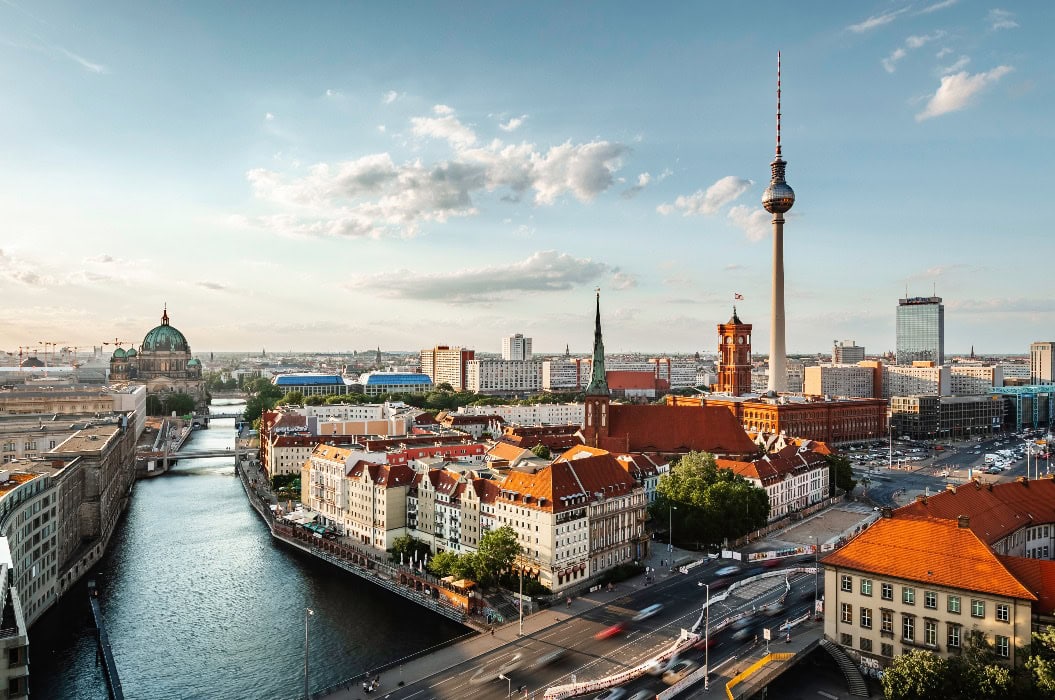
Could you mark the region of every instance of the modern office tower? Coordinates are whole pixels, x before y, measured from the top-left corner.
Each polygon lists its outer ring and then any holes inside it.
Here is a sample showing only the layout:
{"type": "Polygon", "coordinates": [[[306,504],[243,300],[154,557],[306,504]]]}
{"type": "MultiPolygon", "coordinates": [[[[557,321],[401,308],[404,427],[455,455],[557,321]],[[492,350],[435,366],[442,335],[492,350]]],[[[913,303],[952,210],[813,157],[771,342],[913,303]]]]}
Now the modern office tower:
{"type": "Polygon", "coordinates": [[[773,214],[773,258],[770,348],[768,390],[772,392],[787,391],[784,288],[783,237],[784,214],[792,208],[795,200],[795,193],[785,180],[786,161],[781,156],[781,68],[780,55],[778,51],[777,81],[776,153],[771,165],[771,182],[763,194],[762,203],[767,212],[773,214]]]}
{"type": "Polygon", "coordinates": [[[527,338],[519,333],[502,339],[502,360],[517,360],[528,361],[532,359],[532,338],[527,338]]]}
{"type": "Polygon", "coordinates": [[[944,365],[944,308],[941,297],[912,297],[899,299],[896,320],[896,365],[910,366],[915,362],[932,362],[938,366],[944,365]]]}
{"type": "Polygon", "coordinates": [[[745,324],[740,320],[734,307],[732,316],[727,323],[718,325],[720,366],[718,372],[717,392],[733,396],[740,396],[751,392],[751,338],[752,324],[745,324]]]}
{"type": "Polygon", "coordinates": [[[1040,341],[1030,344],[1030,384],[1045,384],[1055,382],[1055,343],[1048,341],[1040,341]]]}
{"type": "Polygon", "coordinates": [[[475,359],[475,351],[458,347],[440,346],[430,349],[424,349],[420,351],[420,368],[421,372],[428,375],[436,386],[448,382],[455,391],[464,391],[466,384],[466,367],[469,360],[475,359]]]}
{"type": "Polygon", "coordinates": [[[833,340],[832,364],[854,364],[865,360],[865,348],[862,346],[857,346],[854,340],[833,340]]]}

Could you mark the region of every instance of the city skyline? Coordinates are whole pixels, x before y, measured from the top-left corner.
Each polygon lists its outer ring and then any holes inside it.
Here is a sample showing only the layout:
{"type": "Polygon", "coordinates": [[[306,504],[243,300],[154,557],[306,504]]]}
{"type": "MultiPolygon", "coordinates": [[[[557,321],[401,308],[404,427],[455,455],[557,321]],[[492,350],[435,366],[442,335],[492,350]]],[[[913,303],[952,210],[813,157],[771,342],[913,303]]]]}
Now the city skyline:
{"type": "Polygon", "coordinates": [[[588,353],[592,289],[602,288],[608,351],[713,352],[734,300],[759,350],[769,345],[770,216],[760,206],[773,153],[775,58],[783,51],[783,149],[798,202],[785,238],[787,350],[792,354],[830,351],[830,338],[852,338],[875,354],[894,349],[897,298],[935,293],[946,300],[946,345],[955,352],[1022,353],[1049,333],[1055,284],[1040,275],[1022,277],[1015,256],[1051,254],[1037,197],[1022,183],[1043,182],[1052,139],[1045,123],[1052,82],[1040,63],[1041,31],[1053,13],[1048,6],[1008,9],[953,0],[892,4],[737,7],[674,6],[659,14],[632,4],[512,7],[476,3],[453,15],[436,6],[320,5],[305,11],[278,3],[255,4],[251,15],[194,2],[171,6],[118,3],[99,8],[5,0],[0,5],[0,53],[9,89],[0,125],[7,136],[0,199],[6,215],[0,257],[0,349],[45,341],[84,346],[120,339],[131,346],[156,324],[164,303],[196,352],[273,347],[297,351],[461,345],[489,352],[513,332],[532,337],[537,348],[588,353]],[[760,15],[781,17],[772,27],[757,22],[760,15]]]}

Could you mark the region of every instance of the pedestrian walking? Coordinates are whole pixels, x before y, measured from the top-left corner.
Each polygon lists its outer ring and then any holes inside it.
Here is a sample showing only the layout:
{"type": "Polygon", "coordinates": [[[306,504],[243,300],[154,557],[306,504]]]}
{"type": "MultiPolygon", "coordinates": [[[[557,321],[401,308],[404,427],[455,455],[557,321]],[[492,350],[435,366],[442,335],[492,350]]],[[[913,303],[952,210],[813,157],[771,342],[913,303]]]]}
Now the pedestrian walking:
{"type": "Polygon", "coordinates": [[[491,634],[491,636],[494,636],[495,634],[495,630],[493,626],[492,626],[490,630],[491,634]]]}

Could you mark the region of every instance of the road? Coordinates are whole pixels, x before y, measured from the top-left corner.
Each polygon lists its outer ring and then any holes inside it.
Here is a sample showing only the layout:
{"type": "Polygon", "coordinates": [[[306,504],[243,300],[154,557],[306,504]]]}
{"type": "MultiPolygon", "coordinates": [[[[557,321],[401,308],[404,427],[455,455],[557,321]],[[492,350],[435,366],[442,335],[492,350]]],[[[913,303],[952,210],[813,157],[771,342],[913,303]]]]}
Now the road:
{"type": "MultiPolygon", "coordinates": [[[[539,698],[548,686],[601,678],[638,665],[670,648],[682,629],[692,628],[700,619],[706,592],[700,582],[714,582],[717,565],[711,564],[640,590],[519,639],[402,688],[383,687],[374,693],[383,694],[386,700],[477,699],[503,698],[511,694],[539,698]],[[663,604],[662,610],[645,620],[632,621],[637,612],[655,603],[663,604]],[[625,630],[607,639],[596,639],[597,633],[621,622],[625,630]]],[[[762,636],[762,627],[776,628],[787,619],[813,608],[814,576],[800,573],[791,575],[793,588],[786,605],[770,615],[760,610],[739,626],[743,631],[730,628],[716,635],[709,653],[712,668],[753,646],[754,635],[762,636]]],[[[750,584],[722,603],[713,603],[710,618],[712,625],[729,615],[773,605],[785,593],[784,576],[750,584]]],[[[630,693],[646,689],[654,694],[666,687],[659,677],[644,676],[625,687],[630,693]]],[[[727,580],[747,578],[761,570],[745,568],[727,580]]],[[[700,649],[681,656],[702,664],[704,652],[700,649]]]]}

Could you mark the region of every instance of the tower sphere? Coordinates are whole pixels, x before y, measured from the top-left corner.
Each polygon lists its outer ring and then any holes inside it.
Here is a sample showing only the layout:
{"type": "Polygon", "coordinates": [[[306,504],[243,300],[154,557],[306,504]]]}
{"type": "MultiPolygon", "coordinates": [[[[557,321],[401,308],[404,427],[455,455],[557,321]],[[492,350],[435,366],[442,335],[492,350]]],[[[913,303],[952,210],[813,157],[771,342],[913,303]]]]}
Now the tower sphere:
{"type": "Polygon", "coordinates": [[[793,190],[782,178],[778,181],[774,179],[766,189],[763,194],[762,203],[766,211],[775,214],[779,213],[782,214],[791,209],[795,200],[795,195],[793,190]]]}

